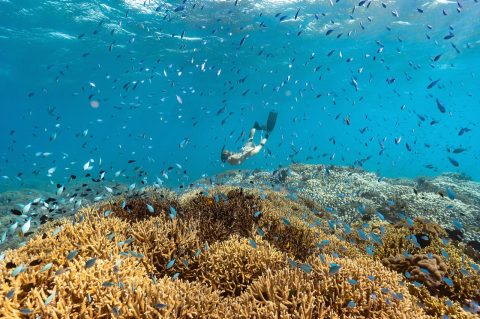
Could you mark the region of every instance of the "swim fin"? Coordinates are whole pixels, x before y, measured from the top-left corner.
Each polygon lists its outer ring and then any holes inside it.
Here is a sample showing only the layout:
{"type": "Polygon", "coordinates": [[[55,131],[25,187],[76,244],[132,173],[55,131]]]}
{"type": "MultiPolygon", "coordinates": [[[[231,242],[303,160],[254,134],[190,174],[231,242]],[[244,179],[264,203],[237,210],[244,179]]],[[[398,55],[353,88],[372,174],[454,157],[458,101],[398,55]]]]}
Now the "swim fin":
{"type": "Polygon", "coordinates": [[[266,127],[265,126],[261,126],[257,121],[255,122],[253,127],[257,130],[266,130],[266,127]]]}
{"type": "Polygon", "coordinates": [[[266,127],[266,130],[269,134],[269,132],[273,131],[274,128],[276,123],[278,113],[273,111],[272,110],[269,114],[266,127]]]}

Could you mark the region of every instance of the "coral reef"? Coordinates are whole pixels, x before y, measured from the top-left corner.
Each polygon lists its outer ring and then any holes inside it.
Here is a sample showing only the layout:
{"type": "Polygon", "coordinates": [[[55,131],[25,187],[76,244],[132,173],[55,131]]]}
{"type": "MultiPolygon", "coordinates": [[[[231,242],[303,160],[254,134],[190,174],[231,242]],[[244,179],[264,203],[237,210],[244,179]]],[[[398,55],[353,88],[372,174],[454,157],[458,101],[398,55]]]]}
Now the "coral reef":
{"type": "Polygon", "coordinates": [[[477,264],[465,254],[461,246],[449,243],[442,228],[427,221],[401,219],[395,224],[373,219],[368,223],[362,218],[349,225],[333,211],[284,191],[278,192],[265,189],[244,189],[232,186],[219,186],[207,189],[192,189],[180,196],[164,189],[149,189],[129,195],[121,195],[82,209],[74,217],[49,222],[39,228],[25,245],[15,250],[7,250],[0,257],[0,313],[7,318],[64,318],[99,318],[106,317],[131,318],[436,318],[446,314],[456,318],[476,318],[475,302],[479,301],[480,272],[477,264]],[[425,239],[415,241],[412,236],[425,239]]]}

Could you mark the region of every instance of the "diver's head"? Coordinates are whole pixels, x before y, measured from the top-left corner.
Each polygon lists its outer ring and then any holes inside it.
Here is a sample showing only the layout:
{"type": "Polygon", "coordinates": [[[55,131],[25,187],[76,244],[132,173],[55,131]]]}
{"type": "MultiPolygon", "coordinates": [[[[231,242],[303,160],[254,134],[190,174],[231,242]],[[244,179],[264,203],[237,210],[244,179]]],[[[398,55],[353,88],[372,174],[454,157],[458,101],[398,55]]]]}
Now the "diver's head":
{"type": "Polygon", "coordinates": [[[224,164],[226,162],[229,157],[232,153],[230,151],[226,150],[222,150],[221,155],[221,160],[224,164]]]}

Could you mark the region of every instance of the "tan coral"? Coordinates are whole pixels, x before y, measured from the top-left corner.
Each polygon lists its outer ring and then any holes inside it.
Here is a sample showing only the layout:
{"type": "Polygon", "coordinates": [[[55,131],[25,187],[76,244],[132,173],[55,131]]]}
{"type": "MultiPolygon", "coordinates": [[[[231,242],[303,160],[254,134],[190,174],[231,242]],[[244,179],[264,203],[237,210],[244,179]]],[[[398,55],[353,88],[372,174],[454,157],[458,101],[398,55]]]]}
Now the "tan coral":
{"type": "Polygon", "coordinates": [[[238,295],[265,271],[279,269],[286,266],[287,264],[285,255],[273,248],[268,242],[264,241],[258,236],[253,239],[239,238],[238,236],[234,236],[228,240],[211,245],[208,250],[200,255],[197,262],[198,266],[195,272],[196,279],[205,283],[217,290],[222,291],[223,295],[227,295],[234,296],[238,295]],[[249,242],[249,240],[254,240],[254,242],[249,242]]]}

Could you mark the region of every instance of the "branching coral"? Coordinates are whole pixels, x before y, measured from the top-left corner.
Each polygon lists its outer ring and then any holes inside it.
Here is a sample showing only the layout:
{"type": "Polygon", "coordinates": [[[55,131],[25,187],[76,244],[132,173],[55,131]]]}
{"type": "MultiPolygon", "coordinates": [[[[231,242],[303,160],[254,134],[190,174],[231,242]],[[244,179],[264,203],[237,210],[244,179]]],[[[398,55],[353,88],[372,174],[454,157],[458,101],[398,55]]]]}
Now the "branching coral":
{"type": "Polygon", "coordinates": [[[284,254],[272,248],[268,242],[264,241],[258,236],[254,239],[241,239],[236,236],[234,236],[228,240],[223,242],[218,242],[210,246],[208,250],[200,255],[197,262],[198,266],[195,272],[196,279],[208,284],[210,286],[223,292],[223,295],[238,295],[256,279],[268,269],[273,270],[285,267],[287,264],[284,254]]]}
{"type": "Polygon", "coordinates": [[[445,244],[440,238],[444,233],[435,226],[418,222],[418,228],[403,225],[373,224],[360,226],[366,233],[354,232],[348,234],[346,225],[322,219],[302,203],[268,191],[247,190],[219,187],[201,195],[197,190],[178,199],[170,193],[157,193],[153,190],[127,198],[121,197],[80,210],[73,220],[66,219],[43,225],[25,246],[13,251],[6,251],[0,267],[0,314],[8,319],[41,316],[45,318],[223,318],[424,318],[446,314],[461,318],[470,317],[461,307],[468,300],[478,300],[480,281],[478,269],[457,247],[445,244]],[[427,234],[431,240],[423,247],[415,245],[409,237],[413,233],[427,234]],[[409,271],[410,278],[423,282],[425,287],[416,287],[405,280],[405,271],[409,271]],[[440,305],[433,295],[438,292],[443,302],[452,301],[447,307],[440,305]],[[375,245],[374,255],[365,253],[366,245],[375,245]],[[400,258],[405,250],[415,256],[400,258]],[[381,242],[372,242],[373,234],[381,238],[381,242]],[[453,281],[451,287],[445,281],[446,276],[453,281]]]}

